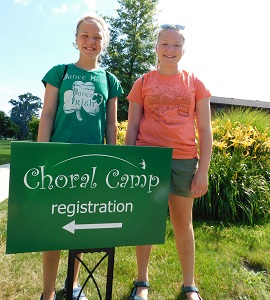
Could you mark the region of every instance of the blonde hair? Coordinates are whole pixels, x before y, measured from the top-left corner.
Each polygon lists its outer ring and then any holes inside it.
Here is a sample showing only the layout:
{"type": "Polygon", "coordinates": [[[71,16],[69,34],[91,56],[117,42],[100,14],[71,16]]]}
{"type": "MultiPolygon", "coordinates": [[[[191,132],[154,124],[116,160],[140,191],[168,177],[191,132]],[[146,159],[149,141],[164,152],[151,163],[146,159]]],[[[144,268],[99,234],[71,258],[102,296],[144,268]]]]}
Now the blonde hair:
{"type": "Polygon", "coordinates": [[[157,41],[157,43],[159,39],[162,32],[169,30],[174,30],[179,33],[183,40],[183,46],[185,43],[185,38],[182,32],[182,30],[175,28],[162,28],[164,29],[160,29],[159,33],[158,31],[157,41]]]}
{"type": "Polygon", "coordinates": [[[76,27],[76,31],[75,35],[77,38],[79,29],[80,26],[83,22],[87,24],[95,22],[100,24],[103,32],[104,38],[104,47],[107,47],[109,43],[110,37],[110,35],[108,27],[105,21],[102,17],[98,16],[88,16],[81,18],[78,22],[76,27]]]}

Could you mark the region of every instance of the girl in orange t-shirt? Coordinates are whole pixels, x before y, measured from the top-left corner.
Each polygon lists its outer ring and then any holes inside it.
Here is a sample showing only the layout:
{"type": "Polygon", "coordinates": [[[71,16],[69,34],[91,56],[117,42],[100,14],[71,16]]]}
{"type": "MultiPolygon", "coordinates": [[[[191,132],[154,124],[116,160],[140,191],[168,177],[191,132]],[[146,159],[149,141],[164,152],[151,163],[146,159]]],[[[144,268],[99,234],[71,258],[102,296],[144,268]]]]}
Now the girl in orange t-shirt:
{"type": "MultiPolygon", "coordinates": [[[[184,47],[185,39],[182,31],[184,27],[180,25],[162,25],[157,39],[156,50],[158,61],[157,70],[152,71],[136,81],[128,96],[129,104],[128,124],[125,141],[126,145],[173,147],[173,155],[171,171],[169,203],[170,217],[174,228],[176,245],[182,269],[183,279],[182,291],[188,299],[198,300],[202,299],[195,284],[194,279],[195,243],[192,222],[192,210],[194,198],[200,197],[206,193],[208,188],[208,172],[212,148],[212,139],[210,105],[210,93],[201,81],[191,73],[179,69],[179,62],[184,53],[184,47]],[[197,143],[195,137],[195,124],[198,132],[198,140],[199,156],[197,149],[197,143]]],[[[136,246],[137,264],[138,272],[130,300],[147,300],[149,283],[148,282],[148,265],[152,246],[136,246]]]]}

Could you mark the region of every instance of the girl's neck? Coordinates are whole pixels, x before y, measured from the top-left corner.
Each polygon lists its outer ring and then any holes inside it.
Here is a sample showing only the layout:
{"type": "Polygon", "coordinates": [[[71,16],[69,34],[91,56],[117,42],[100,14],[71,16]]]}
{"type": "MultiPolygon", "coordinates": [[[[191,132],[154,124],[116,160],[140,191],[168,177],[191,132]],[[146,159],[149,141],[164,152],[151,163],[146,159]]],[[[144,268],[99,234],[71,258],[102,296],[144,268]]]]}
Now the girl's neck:
{"type": "Polygon", "coordinates": [[[98,69],[99,67],[97,60],[84,60],[80,58],[76,63],[73,64],[79,68],[86,70],[89,70],[98,69]]]}
{"type": "Polygon", "coordinates": [[[160,74],[170,76],[168,75],[173,75],[178,73],[179,72],[179,68],[178,65],[176,66],[170,67],[158,66],[157,70],[160,74]]]}

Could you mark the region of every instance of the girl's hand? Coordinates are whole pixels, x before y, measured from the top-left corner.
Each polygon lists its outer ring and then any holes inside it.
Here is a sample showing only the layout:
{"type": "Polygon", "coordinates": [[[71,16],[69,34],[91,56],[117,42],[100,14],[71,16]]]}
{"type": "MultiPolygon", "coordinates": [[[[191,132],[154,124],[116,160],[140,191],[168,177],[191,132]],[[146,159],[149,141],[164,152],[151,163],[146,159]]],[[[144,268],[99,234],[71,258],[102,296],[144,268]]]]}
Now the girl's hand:
{"type": "Polygon", "coordinates": [[[191,184],[191,191],[194,199],[200,197],[206,193],[208,189],[208,171],[200,171],[198,168],[198,170],[195,174],[191,184]]]}

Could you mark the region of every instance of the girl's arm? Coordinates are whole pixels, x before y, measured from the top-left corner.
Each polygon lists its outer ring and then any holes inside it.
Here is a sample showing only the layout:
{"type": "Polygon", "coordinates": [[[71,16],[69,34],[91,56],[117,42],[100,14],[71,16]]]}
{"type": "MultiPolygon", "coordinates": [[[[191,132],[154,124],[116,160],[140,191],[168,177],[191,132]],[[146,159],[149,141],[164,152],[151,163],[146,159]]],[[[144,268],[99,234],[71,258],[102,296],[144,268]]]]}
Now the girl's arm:
{"type": "Polygon", "coordinates": [[[205,98],[201,100],[196,104],[196,118],[198,134],[199,142],[199,166],[192,183],[191,188],[194,198],[200,197],[206,193],[208,188],[208,171],[210,163],[212,150],[212,145],[213,141],[211,125],[210,99],[211,98],[205,98]]]}
{"type": "Polygon", "coordinates": [[[117,137],[117,97],[110,99],[107,104],[106,123],[106,130],[105,132],[106,144],[109,144],[116,145],[117,137]]]}
{"type": "Polygon", "coordinates": [[[59,89],[47,83],[46,87],[44,99],[44,103],[43,107],[39,124],[38,137],[37,141],[40,142],[49,142],[55,118],[58,102],[58,93],[59,89]]]}
{"type": "Polygon", "coordinates": [[[135,145],[137,138],[139,130],[140,123],[143,115],[143,106],[140,105],[134,102],[130,101],[129,104],[128,123],[125,139],[125,145],[135,145]]]}

